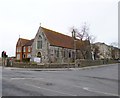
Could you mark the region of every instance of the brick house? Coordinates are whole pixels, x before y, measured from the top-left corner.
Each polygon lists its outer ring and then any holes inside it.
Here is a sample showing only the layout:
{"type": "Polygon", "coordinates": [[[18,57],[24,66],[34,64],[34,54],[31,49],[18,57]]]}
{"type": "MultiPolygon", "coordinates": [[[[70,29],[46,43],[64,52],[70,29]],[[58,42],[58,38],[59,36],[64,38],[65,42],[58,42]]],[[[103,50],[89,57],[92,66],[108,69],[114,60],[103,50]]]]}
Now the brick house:
{"type": "Polygon", "coordinates": [[[31,56],[32,48],[32,44],[34,40],[33,38],[32,40],[28,41],[23,47],[23,59],[29,58],[30,60],[31,56]]]}
{"type": "Polygon", "coordinates": [[[34,39],[30,40],[21,38],[19,38],[16,45],[16,60],[20,60],[21,61],[26,58],[31,58],[32,44],[34,39]]]}
{"type": "Polygon", "coordinates": [[[75,60],[76,59],[91,59],[91,51],[90,42],[86,40],[85,41],[81,41],[81,40],[75,38],[74,34],[73,33],[75,32],[72,32],[72,37],[67,35],[65,35],[61,33],[48,29],[40,26],[34,39],[31,40],[23,39],[20,38],[17,43],[16,48],[16,56],[17,60],[23,60],[25,58],[31,58],[31,61],[34,61],[34,58],[39,58],[40,60],[39,64],[40,63],[61,63],[74,62],[75,60]],[[83,53],[87,53],[86,58],[83,55],[83,53]],[[21,51],[21,52],[18,51],[20,47],[21,51]],[[84,50],[86,51],[83,51],[84,50]]]}

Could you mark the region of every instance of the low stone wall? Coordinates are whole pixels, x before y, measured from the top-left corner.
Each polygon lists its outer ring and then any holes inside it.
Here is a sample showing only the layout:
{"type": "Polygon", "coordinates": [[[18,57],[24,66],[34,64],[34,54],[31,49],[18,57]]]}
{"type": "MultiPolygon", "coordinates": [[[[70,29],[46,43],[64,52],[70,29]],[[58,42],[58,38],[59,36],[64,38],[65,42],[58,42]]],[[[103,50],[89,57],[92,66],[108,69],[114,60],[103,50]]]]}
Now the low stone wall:
{"type": "Polygon", "coordinates": [[[45,64],[45,67],[48,68],[71,68],[75,67],[75,63],[68,63],[70,64],[66,63],[61,63],[63,64],[59,63],[52,63],[50,64],[45,64]]]}
{"type": "Polygon", "coordinates": [[[108,64],[117,63],[117,61],[113,60],[76,60],[76,66],[80,67],[91,66],[99,65],[108,64]]]}
{"type": "Polygon", "coordinates": [[[35,68],[39,67],[39,65],[38,67],[36,63],[29,63],[17,62],[13,62],[13,64],[8,66],[9,67],[13,67],[26,68],[35,68]]]}
{"type": "Polygon", "coordinates": [[[10,65],[12,67],[27,68],[71,68],[80,67],[93,66],[106,64],[119,63],[117,61],[113,60],[93,60],[95,61],[91,60],[76,60],[76,63],[39,63],[41,64],[34,63],[30,63],[16,62],[13,63],[12,66],[10,65]]]}
{"type": "Polygon", "coordinates": [[[17,63],[19,62],[14,62],[12,66],[8,66],[10,67],[14,67],[25,68],[72,68],[76,65],[73,63],[69,63],[71,64],[66,63],[62,64],[58,63],[45,63],[47,64],[43,63],[45,64],[41,63],[43,64],[29,63],[19,63],[21,62],[17,63]]]}

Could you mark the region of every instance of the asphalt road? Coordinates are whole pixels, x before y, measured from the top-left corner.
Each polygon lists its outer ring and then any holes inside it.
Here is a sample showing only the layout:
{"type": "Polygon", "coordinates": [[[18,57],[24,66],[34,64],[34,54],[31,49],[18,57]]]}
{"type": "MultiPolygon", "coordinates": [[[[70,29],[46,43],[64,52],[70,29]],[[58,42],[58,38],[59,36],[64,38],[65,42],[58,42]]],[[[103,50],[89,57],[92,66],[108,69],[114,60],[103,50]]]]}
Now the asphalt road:
{"type": "Polygon", "coordinates": [[[44,71],[21,69],[16,69],[6,68],[2,69],[2,96],[118,96],[118,64],[111,64],[113,65],[109,65],[96,68],[78,69],[67,70],[51,71],[44,71]]]}

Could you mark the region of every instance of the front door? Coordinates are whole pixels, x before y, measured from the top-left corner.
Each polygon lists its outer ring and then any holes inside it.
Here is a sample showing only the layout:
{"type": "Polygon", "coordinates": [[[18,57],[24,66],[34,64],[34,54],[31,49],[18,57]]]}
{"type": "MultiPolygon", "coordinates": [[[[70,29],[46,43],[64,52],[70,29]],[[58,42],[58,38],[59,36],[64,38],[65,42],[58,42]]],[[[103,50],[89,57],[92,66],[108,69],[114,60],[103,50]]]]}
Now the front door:
{"type": "Polygon", "coordinates": [[[41,63],[41,59],[42,55],[41,57],[41,52],[39,52],[38,51],[37,56],[40,60],[40,64],[41,63]]]}

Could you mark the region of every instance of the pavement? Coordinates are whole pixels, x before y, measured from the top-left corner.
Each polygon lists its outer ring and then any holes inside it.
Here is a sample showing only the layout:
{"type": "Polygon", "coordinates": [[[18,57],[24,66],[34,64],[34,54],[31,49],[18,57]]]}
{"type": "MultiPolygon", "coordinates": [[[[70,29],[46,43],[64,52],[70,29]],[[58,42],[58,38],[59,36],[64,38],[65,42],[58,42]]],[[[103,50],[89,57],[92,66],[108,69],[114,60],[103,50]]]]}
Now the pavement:
{"type": "Polygon", "coordinates": [[[96,66],[93,67],[79,68],[53,69],[40,69],[12,68],[6,67],[2,69],[2,96],[116,96],[120,95],[118,93],[118,64],[111,64],[107,65],[102,65],[98,67],[96,66]]]}

